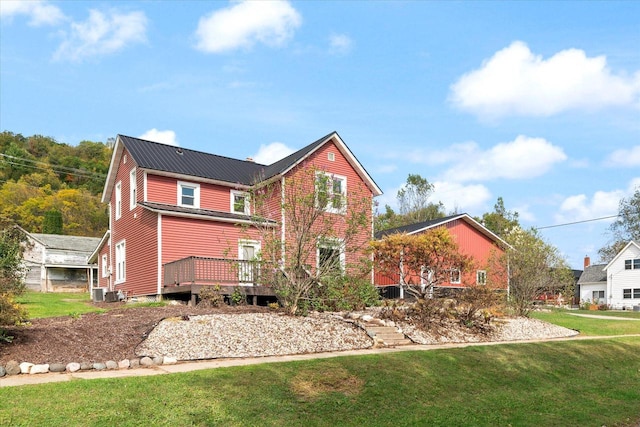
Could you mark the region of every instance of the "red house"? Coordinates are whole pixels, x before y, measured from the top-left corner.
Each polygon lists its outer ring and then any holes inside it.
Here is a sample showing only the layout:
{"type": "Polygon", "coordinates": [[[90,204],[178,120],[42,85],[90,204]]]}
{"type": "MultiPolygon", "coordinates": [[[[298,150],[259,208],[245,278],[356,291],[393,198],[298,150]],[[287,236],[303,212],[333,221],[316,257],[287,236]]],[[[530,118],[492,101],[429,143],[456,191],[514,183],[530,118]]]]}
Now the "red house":
{"type": "MultiPolygon", "coordinates": [[[[463,274],[457,270],[452,270],[448,281],[437,286],[443,290],[461,289],[476,284],[483,285],[490,281],[496,288],[508,290],[508,278],[505,274],[491,273],[489,266],[491,257],[503,255],[509,245],[503,240],[467,214],[463,213],[428,221],[386,230],[376,233],[375,237],[379,239],[387,235],[397,233],[418,234],[434,228],[445,227],[455,239],[458,245],[460,252],[471,257],[475,267],[474,271],[463,274]]],[[[374,280],[376,285],[389,287],[388,296],[394,296],[404,297],[399,274],[393,277],[389,277],[377,272],[374,280]]],[[[411,278],[419,281],[419,274],[411,278]]]]}
{"type": "MultiPolygon", "coordinates": [[[[260,215],[260,227],[270,227],[283,241],[292,236],[282,201],[286,187],[311,168],[328,177],[323,196],[332,202],[326,206],[326,215],[344,216],[350,206],[350,198],[357,188],[364,193],[371,207],[373,197],[382,194],[379,188],[337,133],[333,132],[271,165],[258,164],[250,160],[239,160],[121,135],[117,136],[102,199],[109,206],[110,227],[91,258],[99,263],[98,286],[108,291],[120,291],[128,297],[188,294],[194,301],[202,286],[218,284],[227,293],[239,285],[255,301],[259,295],[274,295],[267,286],[259,286],[258,271],[255,261],[263,243],[255,218],[260,215]],[[258,209],[249,198],[250,190],[274,182],[278,189],[269,200],[258,209]]],[[[373,234],[372,225],[361,231],[361,241],[368,241],[373,234]]],[[[323,247],[318,243],[318,255],[308,261],[311,266],[323,257],[323,247]]],[[[367,223],[372,224],[371,211],[367,223]]]]}

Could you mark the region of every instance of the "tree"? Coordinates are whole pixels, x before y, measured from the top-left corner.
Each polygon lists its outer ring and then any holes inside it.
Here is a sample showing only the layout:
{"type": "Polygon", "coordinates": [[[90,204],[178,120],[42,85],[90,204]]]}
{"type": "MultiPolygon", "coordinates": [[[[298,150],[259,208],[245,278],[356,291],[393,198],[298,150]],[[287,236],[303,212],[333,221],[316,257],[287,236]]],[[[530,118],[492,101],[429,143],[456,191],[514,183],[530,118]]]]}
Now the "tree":
{"type": "Polygon", "coordinates": [[[426,179],[417,174],[409,174],[406,182],[403,187],[399,190],[396,197],[398,204],[398,214],[389,205],[385,205],[385,213],[377,215],[375,221],[375,227],[376,231],[380,231],[439,218],[446,216],[442,202],[433,203],[428,200],[433,191],[433,185],[426,179]]]}
{"type": "Polygon", "coordinates": [[[518,219],[519,215],[518,212],[507,211],[504,205],[503,197],[498,197],[496,204],[494,206],[494,211],[489,213],[484,213],[482,218],[475,218],[481,223],[495,234],[502,238],[510,232],[520,226],[518,219]]]}
{"type": "Polygon", "coordinates": [[[528,316],[537,297],[546,292],[562,292],[568,300],[573,294],[574,277],[566,262],[555,247],[547,243],[540,237],[535,229],[527,230],[516,228],[505,235],[505,239],[511,246],[504,254],[491,260],[492,268],[503,273],[509,273],[509,303],[517,316],[528,316]]]}
{"type": "Polygon", "coordinates": [[[46,212],[44,218],[42,232],[46,234],[63,234],[63,222],[62,213],[57,210],[53,209],[46,212]]]}
{"type": "Polygon", "coordinates": [[[371,229],[372,196],[362,183],[350,182],[346,200],[337,178],[311,165],[302,165],[281,181],[268,182],[251,190],[250,198],[254,213],[250,226],[245,231],[249,239],[257,232],[261,242],[260,260],[263,267],[262,280],[271,284],[281,305],[290,314],[296,314],[299,308],[307,302],[312,289],[337,276],[346,275],[360,277],[370,274],[370,264],[365,250],[370,236],[366,231],[371,229]]]}
{"type": "Polygon", "coordinates": [[[455,240],[446,228],[440,227],[418,234],[410,234],[399,233],[388,235],[379,240],[370,243],[374,256],[376,268],[382,273],[392,277],[399,274],[401,285],[406,285],[407,292],[420,299],[424,299],[431,295],[434,288],[442,283],[450,281],[451,273],[457,270],[461,276],[472,268],[473,262],[470,257],[461,253],[455,240]]]}
{"type": "Polygon", "coordinates": [[[23,247],[20,243],[23,241],[24,235],[16,228],[5,223],[3,223],[0,229],[0,325],[9,325],[24,320],[26,313],[22,307],[15,301],[15,297],[23,293],[25,289],[24,278],[24,270],[21,263],[23,247]]]}
{"type": "Polygon", "coordinates": [[[598,251],[602,260],[607,262],[614,258],[627,243],[631,240],[640,241],[640,187],[636,187],[634,193],[631,197],[621,199],[619,203],[618,218],[610,225],[610,230],[612,234],[612,241],[598,251]]]}

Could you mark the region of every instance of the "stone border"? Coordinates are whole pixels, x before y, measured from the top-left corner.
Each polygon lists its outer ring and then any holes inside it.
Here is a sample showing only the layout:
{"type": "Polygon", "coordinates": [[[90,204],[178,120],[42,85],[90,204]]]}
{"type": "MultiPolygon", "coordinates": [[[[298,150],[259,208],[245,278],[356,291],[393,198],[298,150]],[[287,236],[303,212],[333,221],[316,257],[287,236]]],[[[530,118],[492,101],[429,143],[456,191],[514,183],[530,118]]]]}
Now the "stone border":
{"type": "Polygon", "coordinates": [[[5,376],[26,375],[53,373],[72,373],[80,371],[88,371],[93,370],[97,371],[134,369],[138,368],[151,367],[159,365],[172,365],[178,362],[175,358],[164,356],[148,357],[146,356],[141,358],[125,359],[118,361],[109,360],[103,363],[101,362],[81,362],[83,363],[72,362],[65,365],[61,363],[43,364],[36,364],[25,362],[10,361],[4,366],[0,365],[0,378],[5,376]]]}

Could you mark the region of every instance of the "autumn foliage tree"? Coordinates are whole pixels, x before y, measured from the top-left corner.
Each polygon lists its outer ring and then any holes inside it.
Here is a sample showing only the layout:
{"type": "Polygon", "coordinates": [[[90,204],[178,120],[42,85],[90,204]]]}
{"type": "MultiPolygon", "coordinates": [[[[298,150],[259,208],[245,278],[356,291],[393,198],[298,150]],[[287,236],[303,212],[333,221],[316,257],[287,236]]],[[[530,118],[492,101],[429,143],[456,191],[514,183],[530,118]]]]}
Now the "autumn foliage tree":
{"type": "MultiPolygon", "coordinates": [[[[355,278],[370,275],[370,264],[366,251],[371,229],[372,196],[363,184],[350,181],[347,193],[341,188],[332,175],[312,165],[303,165],[283,179],[269,182],[255,187],[250,194],[254,215],[248,234],[254,229],[259,232],[261,243],[260,260],[264,266],[271,266],[261,273],[263,280],[272,286],[280,303],[288,314],[296,314],[301,306],[309,300],[314,289],[325,287],[334,279],[346,275],[355,278]]],[[[346,286],[350,286],[349,281],[341,281],[346,286]]],[[[368,287],[375,291],[369,280],[368,287]]]]}
{"type": "Polygon", "coordinates": [[[23,293],[25,289],[24,278],[24,272],[21,264],[23,248],[21,244],[24,235],[16,228],[5,223],[0,223],[2,225],[0,229],[0,326],[13,324],[24,319],[26,314],[23,308],[15,301],[15,297],[23,293]]]}
{"type": "Polygon", "coordinates": [[[374,256],[376,268],[382,273],[391,277],[399,275],[401,286],[405,287],[408,293],[420,299],[425,299],[432,294],[434,287],[449,281],[453,270],[463,275],[473,267],[473,262],[470,257],[460,252],[458,246],[453,237],[446,228],[440,227],[418,234],[407,234],[401,233],[391,234],[370,244],[374,256]]]}

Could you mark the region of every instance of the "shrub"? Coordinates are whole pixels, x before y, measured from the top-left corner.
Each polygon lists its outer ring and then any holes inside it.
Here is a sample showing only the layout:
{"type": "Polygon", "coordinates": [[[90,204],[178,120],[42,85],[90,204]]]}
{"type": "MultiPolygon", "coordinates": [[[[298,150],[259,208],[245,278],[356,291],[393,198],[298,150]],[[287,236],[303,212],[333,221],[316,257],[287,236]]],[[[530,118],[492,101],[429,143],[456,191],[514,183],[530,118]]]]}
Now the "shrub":
{"type": "Polygon", "coordinates": [[[308,302],[310,308],[319,311],[334,311],[361,310],[369,306],[374,306],[379,304],[380,298],[377,290],[368,279],[348,276],[335,276],[326,278],[322,283],[312,289],[308,302]]]}
{"type": "Polygon", "coordinates": [[[204,308],[213,307],[217,307],[221,305],[223,301],[223,297],[220,293],[220,285],[210,286],[201,288],[199,295],[200,299],[198,303],[198,307],[206,307],[204,308]]]}

